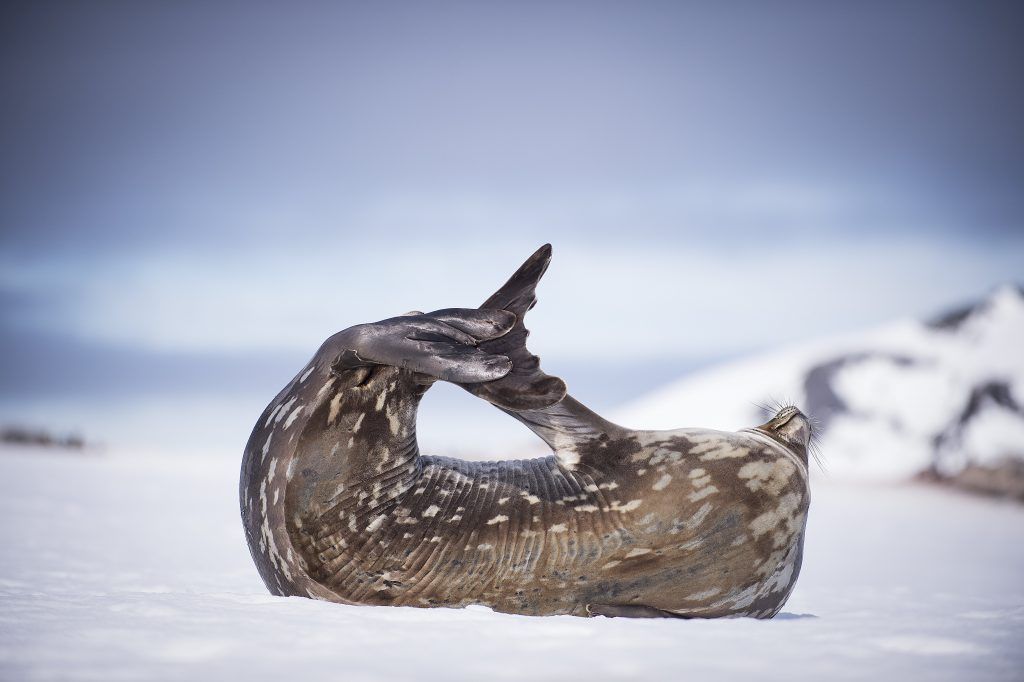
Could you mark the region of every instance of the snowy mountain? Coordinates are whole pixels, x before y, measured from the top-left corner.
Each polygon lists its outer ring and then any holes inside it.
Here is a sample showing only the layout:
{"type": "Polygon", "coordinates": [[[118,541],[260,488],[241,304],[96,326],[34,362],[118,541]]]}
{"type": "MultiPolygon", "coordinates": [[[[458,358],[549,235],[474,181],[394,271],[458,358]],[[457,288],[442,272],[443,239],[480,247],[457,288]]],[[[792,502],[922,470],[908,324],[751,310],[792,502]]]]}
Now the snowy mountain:
{"type": "Polygon", "coordinates": [[[820,450],[825,470],[831,476],[876,479],[926,474],[967,487],[1024,498],[1024,292],[1014,286],[1003,286],[983,301],[928,322],[901,320],[858,334],[820,340],[745,359],[686,377],[628,406],[615,415],[617,422],[633,427],[666,428],[695,425],[732,429],[763,422],[765,404],[794,403],[816,418],[820,436],[820,450]]]}

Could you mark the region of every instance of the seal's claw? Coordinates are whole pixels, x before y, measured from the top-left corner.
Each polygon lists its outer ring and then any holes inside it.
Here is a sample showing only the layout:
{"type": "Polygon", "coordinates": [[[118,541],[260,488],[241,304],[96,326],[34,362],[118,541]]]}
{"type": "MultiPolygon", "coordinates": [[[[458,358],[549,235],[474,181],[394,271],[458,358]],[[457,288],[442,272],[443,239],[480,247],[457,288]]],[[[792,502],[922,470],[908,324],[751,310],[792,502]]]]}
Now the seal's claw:
{"type": "Polygon", "coordinates": [[[517,320],[516,314],[507,310],[482,308],[480,309],[444,309],[431,312],[426,317],[436,320],[468,334],[480,341],[484,341],[500,337],[513,328],[517,320]]]}
{"type": "Polygon", "coordinates": [[[476,383],[496,380],[506,375],[512,369],[512,363],[506,356],[489,354],[474,347],[435,341],[417,341],[413,347],[414,352],[408,354],[408,360],[402,367],[447,381],[458,383],[476,383]]]}
{"type": "Polygon", "coordinates": [[[490,355],[477,351],[470,356],[464,354],[438,355],[430,366],[438,369],[425,372],[437,376],[443,380],[455,383],[479,383],[497,380],[506,375],[512,368],[512,363],[507,357],[498,355],[490,355]]]}

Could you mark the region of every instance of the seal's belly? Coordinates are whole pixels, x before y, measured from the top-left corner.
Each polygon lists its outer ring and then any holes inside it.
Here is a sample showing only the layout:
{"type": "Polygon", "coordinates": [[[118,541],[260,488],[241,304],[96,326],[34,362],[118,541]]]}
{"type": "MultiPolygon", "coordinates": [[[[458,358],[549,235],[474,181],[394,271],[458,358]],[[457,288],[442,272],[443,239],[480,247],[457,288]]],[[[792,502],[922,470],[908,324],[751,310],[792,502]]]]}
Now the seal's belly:
{"type": "Polygon", "coordinates": [[[798,533],[802,534],[802,516],[793,519],[786,532],[754,536],[752,529],[769,507],[739,503],[694,504],[671,489],[638,500],[618,482],[564,469],[551,457],[537,460],[484,463],[425,457],[420,475],[404,493],[388,505],[373,505],[373,498],[353,496],[349,504],[308,515],[300,526],[319,529],[317,533],[296,532],[295,539],[314,579],[334,591],[342,601],[368,604],[455,607],[481,603],[499,611],[532,615],[584,614],[588,604],[642,605],[691,616],[772,615],[785,599],[799,563],[798,533]]]}
{"type": "Polygon", "coordinates": [[[504,462],[467,462],[444,458],[423,458],[420,476],[391,504],[374,506],[369,496],[330,508],[309,510],[297,524],[293,538],[314,578],[334,590],[342,600],[362,603],[425,606],[460,606],[477,602],[520,613],[569,613],[576,580],[588,580],[581,569],[592,568],[609,547],[620,547],[630,537],[617,513],[586,487],[598,490],[599,483],[586,476],[564,471],[552,457],[542,459],[504,462]]]}

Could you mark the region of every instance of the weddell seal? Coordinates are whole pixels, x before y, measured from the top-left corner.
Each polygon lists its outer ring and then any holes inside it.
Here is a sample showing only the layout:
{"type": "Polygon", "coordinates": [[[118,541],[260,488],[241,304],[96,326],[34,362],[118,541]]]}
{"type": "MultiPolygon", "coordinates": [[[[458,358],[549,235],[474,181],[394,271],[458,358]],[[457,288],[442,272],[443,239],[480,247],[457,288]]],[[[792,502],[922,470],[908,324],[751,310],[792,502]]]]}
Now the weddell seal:
{"type": "Polygon", "coordinates": [[[807,450],[811,433],[809,422],[795,407],[784,408],[765,424],[732,432],[687,428],[669,431],[634,431],[608,422],[566,394],[565,382],[545,374],[526,348],[525,314],[535,303],[535,287],[549,263],[551,248],[543,246],[480,309],[445,309],[426,314],[416,312],[344,330],[329,338],[260,416],[245,450],[240,481],[241,512],[251,555],[272,594],[302,596],[349,604],[459,607],[478,603],[504,613],[669,617],[773,616],[782,608],[799,574],[808,504],[807,450]],[[416,440],[416,416],[420,399],[437,379],[455,383],[521,421],[551,447],[553,456],[515,461],[469,461],[420,455],[416,440]]]}

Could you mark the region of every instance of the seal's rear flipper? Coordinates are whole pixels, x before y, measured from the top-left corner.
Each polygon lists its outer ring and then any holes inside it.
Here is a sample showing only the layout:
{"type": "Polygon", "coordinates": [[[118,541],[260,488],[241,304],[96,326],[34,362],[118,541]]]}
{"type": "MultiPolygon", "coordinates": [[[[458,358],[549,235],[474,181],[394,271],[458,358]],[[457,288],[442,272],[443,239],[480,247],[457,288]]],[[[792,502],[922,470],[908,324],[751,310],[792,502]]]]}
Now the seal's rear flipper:
{"type": "Polygon", "coordinates": [[[525,344],[529,333],[524,324],[525,313],[536,304],[536,286],[549,264],[552,251],[550,244],[546,244],[536,251],[499,290],[484,302],[480,309],[501,309],[516,313],[516,323],[507,334],[479,343],[479,349],[489,354],[505,356],[512,360],[512,370],[500,379],[484,383],[462,384],[463,388],[501,408],[514,411],[543,409],[561,401],[566,395],[566,385],[561,379],[547,375],[540,369],[540,359],[528,351],[525,344]]]}

